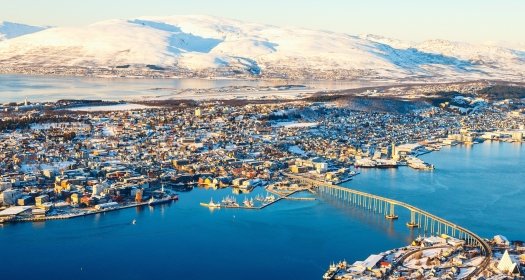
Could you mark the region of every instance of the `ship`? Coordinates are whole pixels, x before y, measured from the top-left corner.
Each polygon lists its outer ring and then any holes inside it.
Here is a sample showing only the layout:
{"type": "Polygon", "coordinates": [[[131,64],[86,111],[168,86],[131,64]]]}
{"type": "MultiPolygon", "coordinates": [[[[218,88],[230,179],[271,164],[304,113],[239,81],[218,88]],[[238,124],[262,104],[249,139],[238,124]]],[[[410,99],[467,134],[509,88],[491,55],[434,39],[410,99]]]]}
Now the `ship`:
{"type": "Polygon", "coordinates": [[[151,206],[157,205],[159,204],[166,203],[172,201],[178,200],[178,196],[177,195],[173,195],[165,198],[157,199],[152,196],[148,202],[148,205],[151,206]]]}
{"type": "Polygon", "coordinates": [[[355,164],[353,164],[357,167],[366,168],[371,168],[376,167],[376,162],[373,160],[369,158],[359,158],[361,159],[356,159],[355,164]]]}
{"type": "Polygon", "coordinates": [[[408,166],[415,169],[422,170],[432,170],[434,169],[434,165],[427,163],[420,159],[412,156],[410,156],[406,158],[408,166]]]}
{"type": "Polygon", "coordinates": [[[221,206],[221,204],[219,203],[215,203],[212,198],[211,198],[209,203],[202,203],[201,201],[200,205],[205,207],[212,208],[220,208],[221,206]]]}
{"type": "Polygon", "coordinates": [[[397,161],[389,159],[378,159],[374,162],[376,162],[376,166],[374,167],[381,168],[397,168],[398,166],[398,165],[397,161]]]}

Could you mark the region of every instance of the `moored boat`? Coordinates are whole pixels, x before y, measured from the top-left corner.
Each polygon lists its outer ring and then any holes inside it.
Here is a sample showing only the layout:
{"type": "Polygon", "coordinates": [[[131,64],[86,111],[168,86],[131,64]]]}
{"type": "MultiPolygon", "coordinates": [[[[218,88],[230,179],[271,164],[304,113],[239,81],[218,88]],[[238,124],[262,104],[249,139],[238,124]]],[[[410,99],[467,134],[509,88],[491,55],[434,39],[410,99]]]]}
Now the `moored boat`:
{"type": "Polygon", "coordinates": [[[202,203],[201,201],[200,205],[205,207],[212,208],[220,208],[221,206],[221,204],[220,203],[216,203],[212,200],[214,199],[210,199],[210,202],[208,203],[202,203]]]}
{"type": "Polygon", "coordinates": [[[251,208],[254,207],[253,199],[249,199],[245,198],[245,200],[243,202],[244,206],[251,208]]]}

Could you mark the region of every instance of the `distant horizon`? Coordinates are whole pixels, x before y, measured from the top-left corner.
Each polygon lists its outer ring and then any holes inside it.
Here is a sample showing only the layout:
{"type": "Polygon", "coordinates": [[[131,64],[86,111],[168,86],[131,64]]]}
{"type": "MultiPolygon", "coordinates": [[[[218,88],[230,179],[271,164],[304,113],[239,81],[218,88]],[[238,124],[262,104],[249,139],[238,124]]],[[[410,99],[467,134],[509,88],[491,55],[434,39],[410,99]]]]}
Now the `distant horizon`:
{"type": "Polygon", "coordinates": [[[82,26],[105,20],[116,19],[127,19],[146,16],[206,15],[256,23],[280,26],[290,26],[355,35],[372,34],[405,41],[419,42],[435,39],[497,45],[525,45],[525,36],[519,27],[525,25],[525,18],[521,16],[521,11],[525,10],[525,1],[513,0],[492,1],[486,0],[475,1],[471,0],[459,1],[447,0],[422,3],[416,0],[391,1],[385,0],[374,0],[363,2],[358,2],[339,0],[327,0],[320,3],[313,0],[294,0],[282,1],[274,0],[247,2],[228,0],[218,2],[209,0],[179,1],[152,0],[147,2],[132,0],[128,1],[116,0],[109,2],[102,0],[82,2],[59,0],[51,0],[36,3],[30,0],[19,0],[2,3],[0,11],[0,22],[5,21],[33,25],[59,27],[82,26]]]}

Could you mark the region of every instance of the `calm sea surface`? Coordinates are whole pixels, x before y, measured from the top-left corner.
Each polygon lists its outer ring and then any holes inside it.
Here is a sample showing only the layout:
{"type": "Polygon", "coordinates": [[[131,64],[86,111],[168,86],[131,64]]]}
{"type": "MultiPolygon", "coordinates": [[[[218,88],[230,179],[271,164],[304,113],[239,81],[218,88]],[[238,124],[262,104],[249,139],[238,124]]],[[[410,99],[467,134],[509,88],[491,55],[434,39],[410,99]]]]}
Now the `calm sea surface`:
{"type": "Polygon", "coordinates": [[[61,99],[90,99],[121,100],[138,99],[146,97],[150,98],[159,96],[166,97],[174,90],[183,89],[204,89],[234,86],[272,86],[288,84],[304,85],[317,90],[327,90],[351,88],[370,86],[372,82],[346,81],[295,81],[291,82],[255,80],[215,79],[163,79],[101,78],[67,77],[33,76],[27,75],[0,75],[0,103],[11,102],[20,102],[26,99],[33,102],[54,101],[61,99]]]}
{"type": "Polygon", "coordinates": [[[464,146],[444,147],[441,151],[428,154],[420,158],[437,166],[433,172],[415,171],[408,168],[403,168],[386,170],[370,169],[360,169],[361,174],[354,180],[345,184],[349,187],[400,200],[421,208],[467,228],[484,237],[492,237],[496,234],[506,235],[511,240],[525,240],[525,171],[525,144],[492,142],[488,141],[482,144],[464,146]]]}
{"type": "MultiPolygon", "coordinates": [[[[261,211],[223,209],[214,211],[199,206],[199,202],[207,202],[212,197],[217,201],[232,193],[230,189],[218,190],[195,189],[181,194],[178,202],[168,205],[130,209],[69,220],[32,223],[9,224],[0,227],[0,241],[2,252],[0,266],[4,279],[279,279],[320,279],[329,262],[344,259],[351,261],[362,260],[370,254],[407,244],[417,233],[411,233],[404,225],[404,219],[392,223],[379,216],[329,200],[303,201],[282,201],[261,211]],[[138,220],[135,226],[130,222],[134,219],[138,220]]],[[[521,211],[525,205],[525,145],[494,143],[486,143],[469,147],[455,146],[422,157],[437,166],[434,172],[420,172],[406,168],[383,170],[361,170],[362,174],[346,184],[350,187],[405,201],[466,227],[483,236],[491,237],[495,234],[503,234],[512,239],[525,239],[525,211],[521,211]]],[[[237,201],[242,201],[245,195],[239,195],[237,201]]],[[[261,189],[247,196],[255,196],[261,189]]]]}

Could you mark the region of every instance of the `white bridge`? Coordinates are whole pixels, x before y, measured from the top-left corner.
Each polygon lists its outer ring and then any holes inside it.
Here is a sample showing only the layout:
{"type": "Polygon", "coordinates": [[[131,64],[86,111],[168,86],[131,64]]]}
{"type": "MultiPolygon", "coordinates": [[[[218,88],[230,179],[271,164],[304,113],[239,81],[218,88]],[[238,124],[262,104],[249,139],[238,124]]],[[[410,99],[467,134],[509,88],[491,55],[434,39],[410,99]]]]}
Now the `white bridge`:
{"type": "Polygon", "coordinates": [[[478,247],[484,257],[483,261],[471,274],[466,277],[467,279],[477,275],[489,265],[492,255],[492,250],[488,243],[483,239],[471,231],[437,216],[409,204],[395,200],[332,184],[293,174],[285,173],[284,175],[303,184],[309,185],[318,192],[319,195],[328,195],[341,200],[349,205],[362,208],[378,214],[384,215],[386,219],[395,220],[398,218],[395,211],[397,206],[406,209],[410,212],[410,222],[406,223],[409,228],[419,228],[430,235],[438,235],[445,234],[465,241],[467,245],[478,247]]]}

